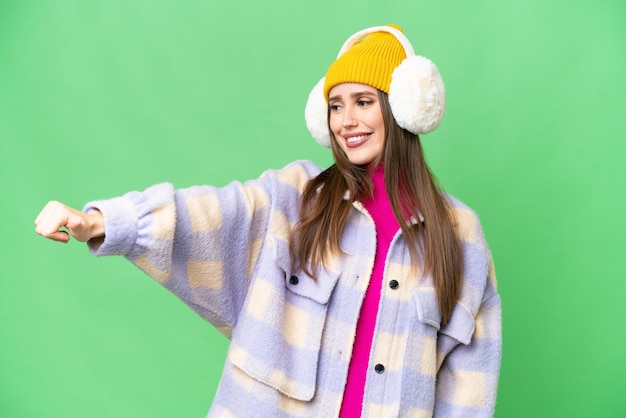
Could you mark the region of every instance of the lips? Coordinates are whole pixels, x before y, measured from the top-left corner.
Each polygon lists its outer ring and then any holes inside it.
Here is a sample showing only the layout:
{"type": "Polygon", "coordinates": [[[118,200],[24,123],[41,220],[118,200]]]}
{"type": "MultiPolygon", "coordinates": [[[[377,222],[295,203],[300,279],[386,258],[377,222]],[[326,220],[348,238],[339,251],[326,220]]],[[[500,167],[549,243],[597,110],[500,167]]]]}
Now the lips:
{"type": "Polygon", "coordinates": [[[345,133],[344,138],[348,147],[356,147],[367,141],[371,136],[371,133],[352,133],[350,134],[346,134],[345,133]]]}

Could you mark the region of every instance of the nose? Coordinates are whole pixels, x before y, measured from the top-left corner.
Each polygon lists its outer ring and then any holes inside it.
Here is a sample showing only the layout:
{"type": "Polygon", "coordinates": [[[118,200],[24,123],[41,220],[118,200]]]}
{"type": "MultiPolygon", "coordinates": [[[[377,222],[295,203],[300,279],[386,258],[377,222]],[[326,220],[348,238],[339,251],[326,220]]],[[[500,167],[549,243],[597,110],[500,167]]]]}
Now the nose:
{"type": "Polygon", "coordinates": [[[354,108],[351,106],[346,106],[344,109],[342,122],[342,126],[345,128],[353,127],[357,125],[358,123],[354,113],[354,108]]]}

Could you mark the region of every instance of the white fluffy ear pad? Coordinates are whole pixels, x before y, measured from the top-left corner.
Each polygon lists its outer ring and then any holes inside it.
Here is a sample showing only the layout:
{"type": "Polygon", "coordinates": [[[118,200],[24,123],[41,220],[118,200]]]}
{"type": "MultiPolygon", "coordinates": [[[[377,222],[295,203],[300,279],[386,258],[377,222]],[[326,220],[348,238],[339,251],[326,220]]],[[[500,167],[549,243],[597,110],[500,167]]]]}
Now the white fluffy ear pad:
{"type": "Polygon", "coordinates": [[[323,90],[325,78],[322,78],[314,87],[309,96],[305,108],[305,118],[307,127],[313,136],[320,145],[327,147],[331,147],[331,141],[327,121],[328,113],[328,106],[323,94],[323,90]]]}
{"type": "Polygon", "coordinates": [[[446,97],[444,83],[436,66],[428,59],[422,56],[409,56],[393,71],[389,94],[389,103],[395,119],[399,126],[415,134],[424,134],[432,131],[438,127],[443,117],[446,97]]]}

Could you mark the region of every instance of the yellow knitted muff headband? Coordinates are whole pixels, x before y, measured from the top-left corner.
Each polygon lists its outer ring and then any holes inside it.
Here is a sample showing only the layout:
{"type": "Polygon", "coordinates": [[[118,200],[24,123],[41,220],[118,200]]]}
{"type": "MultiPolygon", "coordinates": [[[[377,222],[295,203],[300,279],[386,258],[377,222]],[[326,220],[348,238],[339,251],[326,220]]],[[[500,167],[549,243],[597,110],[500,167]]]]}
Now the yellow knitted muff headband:
{"type": "MultiPolygon", "coordinates": [[[[327,72],[324,85],[324,97],[327,101],[329,92],[334,86],[343,83],[358,83],[368,85],[389,94],[389,88],[393,71],[398,67],[407,56],[403,47],[395,36],[387,32],[375,32],[366,35],[358,41],[342,55],[332,63],[327,72]]],[[[401,28],[396,25],[385,25],[396,29],[402,32],[401,28]]]]}

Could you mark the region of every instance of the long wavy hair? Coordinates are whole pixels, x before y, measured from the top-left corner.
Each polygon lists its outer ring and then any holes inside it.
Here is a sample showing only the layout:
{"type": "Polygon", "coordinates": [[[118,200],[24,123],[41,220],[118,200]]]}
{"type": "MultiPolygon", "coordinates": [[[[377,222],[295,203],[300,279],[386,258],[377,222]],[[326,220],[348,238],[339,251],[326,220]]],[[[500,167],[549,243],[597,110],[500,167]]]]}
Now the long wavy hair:
{"type": "Polygon", "coordinates": [[[384,178],[389,200],[395,216],[399,223],[409,251],[413,271],[419,271],[419,260],[423,259],[425,273],[430,274],[433,280],[443,324],[448,323],[461,289],[462,277],[462,258],[460,241],[455,232],[455,221],[447,200],[425,160],[419,137],[399,127],[395,121],[389,105],[387,94],[378,90],[379,101],[385,126],[385,142],[382,154],[373,163],[364,166],[352,164],[337,143],[331,130],[331,147],[335,163],[306,184],[301,201],[300,220],[292,231],[290,239],[290,252],[295,264],[313,277],[317,277],[329,254],[341,255],[340,239],[353,203],[371,194],[373,188],[369,172],[381,163],[385,167],[384,178]],[[405,222],[410,217],[419,220],[421,215],[425,222],[405,222]]]}

